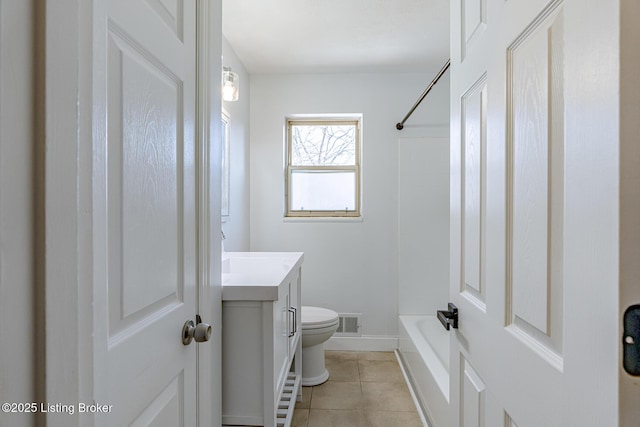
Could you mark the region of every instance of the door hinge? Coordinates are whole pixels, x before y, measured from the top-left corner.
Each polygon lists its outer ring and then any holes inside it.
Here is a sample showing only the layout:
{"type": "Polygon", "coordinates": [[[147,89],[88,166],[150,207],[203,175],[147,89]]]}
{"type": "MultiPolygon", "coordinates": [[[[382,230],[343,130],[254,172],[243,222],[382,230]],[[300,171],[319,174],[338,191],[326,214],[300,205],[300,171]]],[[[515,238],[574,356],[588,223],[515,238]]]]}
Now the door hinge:
{"type": "Polygon", "coordinates": [[[624,327],[623,338],[623,363],[625,371],[629,374],[635,376],[640,376],[640,305],[632,305],[625,312],[623,322],[624,327]]]}

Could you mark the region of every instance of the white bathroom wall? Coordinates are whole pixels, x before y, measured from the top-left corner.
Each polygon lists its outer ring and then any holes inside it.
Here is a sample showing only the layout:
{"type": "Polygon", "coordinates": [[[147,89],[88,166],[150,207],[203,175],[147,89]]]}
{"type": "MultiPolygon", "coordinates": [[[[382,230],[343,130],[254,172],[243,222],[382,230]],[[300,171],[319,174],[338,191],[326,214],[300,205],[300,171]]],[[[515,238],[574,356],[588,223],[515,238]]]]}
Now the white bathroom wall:
{"type": "Polygon", "coordinates": [[[223,65],[231,67],[239,76],[239,100],[232,102],[223,101],[222,108],[228,112],[231,118],[229,158],[230,162],[229,197],[229,216],[223,219],[222,228],[226,237],[224,244],[225,251],[248,251],[250,242],[249,235],[250,231],[249,222],[249,127],[250,119],[249,113],[250,87],[250,79],[247,72],[228,42],[223,38],[222,50],[223,54],[223,65]]]}
{"type": "Polygon", "coordinates": [[[399,314],[435,315],[436,311],[446,308],[449,297],[449,137],[416,137],[414,138],[402,138],[398,140],[399,153],[398,180],[398,252],[399,274],[399,314]]]}
{"type": "Polygon", "coordinates": [[[339,312],[362,313],[362,334],[369,336],[397,336],[398,292],[398,137],[446,136],[448,132],[448,74],[443,78],[407,122],[403,131],[396,130],[395,124],[402,119],[432,78],[433,74],[343,74],[339,75],[251,75],[251,221],[251,251],[304,251],[302,304],[323,306],[339,312]],[[311,113],[361,113],[363,117],[362,158],[362,221],[288,221],[283,219],[284,175],[284,125],[286,115],[311,113]]]}

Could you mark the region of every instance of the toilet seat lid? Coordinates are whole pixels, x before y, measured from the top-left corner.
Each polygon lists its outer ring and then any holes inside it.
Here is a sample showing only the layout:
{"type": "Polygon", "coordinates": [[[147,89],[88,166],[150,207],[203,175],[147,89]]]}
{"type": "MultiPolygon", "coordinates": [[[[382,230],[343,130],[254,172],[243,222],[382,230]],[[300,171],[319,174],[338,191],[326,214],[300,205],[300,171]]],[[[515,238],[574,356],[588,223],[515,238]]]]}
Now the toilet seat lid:
{"type": "Polygon", "coordinates": [[[338,320],[338,313],[332,310],[324,308],[319,307],[307,306],[302,306],[301,315],[301,319],[303,327],[308,326],[321,325],[327,323],[332,323],[338,320]]]}

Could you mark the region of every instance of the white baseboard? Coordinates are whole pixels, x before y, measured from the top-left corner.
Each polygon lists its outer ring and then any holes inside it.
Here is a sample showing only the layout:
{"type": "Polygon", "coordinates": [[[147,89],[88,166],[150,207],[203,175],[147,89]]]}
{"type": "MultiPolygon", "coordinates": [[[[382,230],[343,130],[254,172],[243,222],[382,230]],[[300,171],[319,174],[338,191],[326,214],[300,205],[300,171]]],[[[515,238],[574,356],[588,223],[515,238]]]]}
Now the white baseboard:
{"type": "Polygon", "coordinates": [[[324,350],[343,351],[395,351],[398,347],[398,336],[368,335],[370,336],[348,337],[338,337],[334,336],[327,341],[324,346],[324,350]]]}

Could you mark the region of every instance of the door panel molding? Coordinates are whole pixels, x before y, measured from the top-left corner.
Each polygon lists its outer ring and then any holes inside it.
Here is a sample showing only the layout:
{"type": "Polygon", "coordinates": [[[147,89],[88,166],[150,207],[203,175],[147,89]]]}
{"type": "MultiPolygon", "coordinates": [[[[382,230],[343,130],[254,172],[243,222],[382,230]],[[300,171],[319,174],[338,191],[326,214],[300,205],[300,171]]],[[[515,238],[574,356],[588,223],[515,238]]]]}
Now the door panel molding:
{"type": "Polygon", "coordinates": [[[467,297],[475,302],[482,312],[486,311],[486,296],[484,270],[483,265],[485,253],[485,240],[486,178],[485,173],[486,167],[487,123],[487,76],[486,71],[461,98],[461,134],[462,166],[464,186],[461,190],[461,200],[463,222],[461,223],[463,252],[460,258],[462,262],[461,286],[460,291],[468,293],[467,297]]]}
{"type": "Polygon", "coordinates": [[[145,0],[149,5],[161,18],[175,34],[179,40],[184,41],[183,24],[184,4],[184,0],[145,0]]]}
{"type": "Polygon", "coordinates": [[[462,420],[461,427],[481,427],[485,426],[485,395],[486,385],[480,376],[467,359],[461,357],[462,367],[461,401],[460,399],[461,406],[462,420]]]}
{"type": "Polygon", "coordinates": [[[168,383],[166,387],[155,396],[130,425],[132,427],[142,427],[152,425],[156,422],[167,423],[171,420],[171,425],[178,427],[185,427],[181,415],[185,408],[183,396],[184,396],[184,372],[180,372],[173,380],[168,383]]]}
{"type": "Polygon", "coordinates": [[[108,40],[108,66],[107,79],[109,88],[107,113],[108,133],[108,148],[107,175],[109,206],[107,214],[108,265],[109,287],[110,336],[169,306],[183,301],[184,288],[182,242],[185,236],[183,164],[184,159],[183,116],[181,110],[183,91],[183,82],[141,46],[137,46],[123,31],[110,22],[108,40]],[[143,254],[155,249],[156,257],[130,262],[138,254],[143,254]],[[135,290],[139,282],[153,282],[154,286],[142,293],[135,290]],[[149,134],[158,136],[154,145],[145,143],[149,134]],[[145,214],[145,221],[135,221],[137,213],[145,214]],[[173,177],[172,166],[177,165],[177,174],[173,177]],[[123,157],[124,151],[131,154],[123,157]],[[162,254],[156,251],[160,246],[162,254]],[[168,238],[172,243],[166,244],[168,238]]]}
{"type": "MultiPolygon", "coordinates": [[[[507,50],[507,279],[506,326],[520,330],[558,356],[562,351],[563,237],[564,175],[563,30],[563,0],[556,0],[551,3],[522,33],[507,50]]],[[[561,360],[554,356],[549,362],[561,368],[561,360]]]]}
{"type": "Polygon", "coordinates": [[[504,414],[505,421],[504,423],[505,427],[518,427],[518,426],[508,413],[506,410],[504,414]]]}
{"type": "Polygon", "coordinates": [[[461,56],[463,62],[467,54],[475,45],[485,32],[487,25],[487,0],[462,0],[461,5],[461,13],[460,17],[461,25],[461,56]]]}

